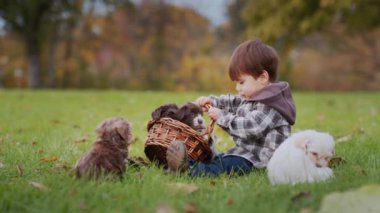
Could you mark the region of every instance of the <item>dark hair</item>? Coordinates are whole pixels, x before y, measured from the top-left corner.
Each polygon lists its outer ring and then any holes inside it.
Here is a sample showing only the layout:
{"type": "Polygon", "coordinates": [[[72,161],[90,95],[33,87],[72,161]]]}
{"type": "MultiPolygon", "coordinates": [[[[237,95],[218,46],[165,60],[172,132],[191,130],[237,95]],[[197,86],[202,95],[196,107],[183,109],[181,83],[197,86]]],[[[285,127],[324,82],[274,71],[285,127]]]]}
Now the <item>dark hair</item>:
{"type": "Polygon", "coordinates": [[[241,74],[247,74],[252,76],[255,78],[259,77],[263,72],[264,70],[268,72],[270,82],[276,81],[277,77],[278,56],[276,50],[272,47],[264,43],[259,40],[248,40],[239,45],[234,51],[232,55],[230,60],[229,73],[230,79],[234,81],[238,80],[241,74]]]}

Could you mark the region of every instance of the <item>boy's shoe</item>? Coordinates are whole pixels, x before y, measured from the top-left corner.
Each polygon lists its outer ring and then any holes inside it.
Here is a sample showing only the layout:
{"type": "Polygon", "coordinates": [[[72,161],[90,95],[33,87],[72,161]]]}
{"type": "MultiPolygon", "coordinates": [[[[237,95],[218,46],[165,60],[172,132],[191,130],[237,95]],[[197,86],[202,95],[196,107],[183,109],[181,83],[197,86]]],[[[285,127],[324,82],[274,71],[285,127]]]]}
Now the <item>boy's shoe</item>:
{"type": "Polygon", "coordinates": [[[167,147],[166,158],[169,170],[175,172],[187,170],[188,166],[187,152],[185,144],[181,141],[175,141],[167,147]]]}

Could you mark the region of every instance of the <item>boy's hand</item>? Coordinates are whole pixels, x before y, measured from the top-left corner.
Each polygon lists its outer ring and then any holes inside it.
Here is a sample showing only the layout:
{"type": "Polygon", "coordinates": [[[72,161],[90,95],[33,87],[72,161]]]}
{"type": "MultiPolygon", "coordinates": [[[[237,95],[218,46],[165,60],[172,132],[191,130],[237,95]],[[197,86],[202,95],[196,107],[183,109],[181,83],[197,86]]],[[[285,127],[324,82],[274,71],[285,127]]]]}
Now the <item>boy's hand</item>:
{"type": "Polygon", "coordinates": [[[221,109],[213,107],[210,107],[208,110],[208,114],[212,120],[216,120],[220,117],[221,113],[221,109]]]}
{"type": "Polygon", "coordinates": [[[207,97],[203,96],[199,97],[195,102],[197,104],[201,107],[202,107],[203,111],[207,111],[207,108],[205,106],[206,104],[210,104],[211,106],[211,99],[207,97]]]}

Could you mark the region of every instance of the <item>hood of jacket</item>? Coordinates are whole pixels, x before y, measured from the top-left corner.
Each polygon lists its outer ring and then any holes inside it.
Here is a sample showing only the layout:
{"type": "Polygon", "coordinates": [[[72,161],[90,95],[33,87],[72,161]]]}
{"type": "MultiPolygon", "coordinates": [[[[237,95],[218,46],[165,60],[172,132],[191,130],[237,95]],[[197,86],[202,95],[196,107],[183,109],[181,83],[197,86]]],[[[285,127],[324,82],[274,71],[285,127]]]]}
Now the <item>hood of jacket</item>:
{"type": "Polygon", "coordinates": [[[259,102],[269,106],[277,110],[292,126],[295,122],[296,116],[296,109],[294,101],[291,92],[289,84],[286,82],[276,82],[272,83],[256,93],[250,100],[259,102]]]}

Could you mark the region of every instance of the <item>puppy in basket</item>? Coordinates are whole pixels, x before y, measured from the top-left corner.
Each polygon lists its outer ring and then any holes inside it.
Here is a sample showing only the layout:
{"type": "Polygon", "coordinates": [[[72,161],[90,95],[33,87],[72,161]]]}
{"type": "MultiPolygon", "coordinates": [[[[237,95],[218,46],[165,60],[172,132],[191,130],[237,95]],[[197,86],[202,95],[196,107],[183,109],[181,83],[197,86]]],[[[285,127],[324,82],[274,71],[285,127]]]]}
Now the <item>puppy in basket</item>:
{"type": "Polygon", "coordinates": [[[128,155],[128,146],[132,143],[133,139],[130,123],[126,119],[120,118],[112,118],[102,122],[97,126],[96,131],[98,137],[89,152],[79,159],[74,168],[75,175],[78,177],[86,176],[90,178],[97,178],[102,175],[109,174],[116,174],[121,177],[126,168],[126,164],[128,155]]]}
{"type": "MultiPolygon", "coordinates": [[[[168,117],[181,122],[189,126],[198,132],[204,135],[205,139],[208,139],[208,135],[206,133],[206,123],[203,117],[203,111],[201,107],[193,103],[189,102],[180,107],[175,104],[169,103],[171,104],[166,104],[159,107],[152,112],[152,120],[158,120],[163,117],[168,117]]],[[[216,136],[211,134],[210,147],[213,153],[213,157],[217,155],[218,153],[215,146],[216,136]]]]}
{"type": "Polygon", "coordinates": [[[201,108],[195,104],[190,102],[179,108],[176,104],[166,104],[159,107],[152,112],[152,119],[154,120],[158,120],[163,117],[168,117],[181,122],[189,126],[198,132],[202,133],[206,130],[205,121],[203,117],[203,112],[201,108]]]}
{"type": "Polygon", "coordinates": [[[329,161],[335,153],[335,143],[333,137],[327,133],[318,132],[313,130],[306,130],[300,132],[294,133],[279,146],[274,153],[267,166],[269,180],[273,184],[287,184],[289,183],[293,184],[303,182],[307,182],[324,181],[333,176],[333,171],[328,166],[329,161]]]}

